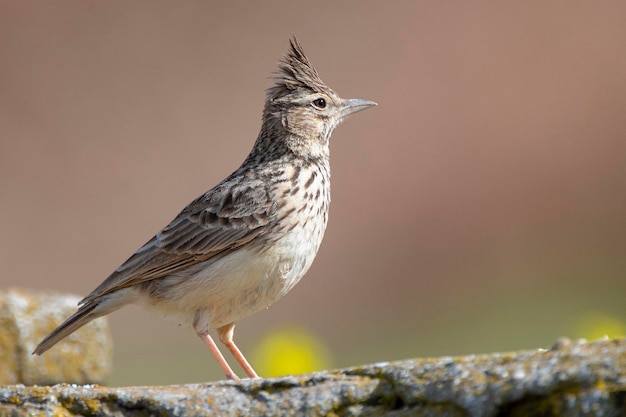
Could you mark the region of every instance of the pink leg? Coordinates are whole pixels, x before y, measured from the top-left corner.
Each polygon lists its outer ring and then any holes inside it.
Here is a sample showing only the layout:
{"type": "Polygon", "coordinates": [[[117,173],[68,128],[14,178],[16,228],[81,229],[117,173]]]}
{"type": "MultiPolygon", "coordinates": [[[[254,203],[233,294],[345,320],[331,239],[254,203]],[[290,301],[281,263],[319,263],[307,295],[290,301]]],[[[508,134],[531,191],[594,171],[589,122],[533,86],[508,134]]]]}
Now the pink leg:
{"type": "Polygon", "coordinates": [[[235,327],[234,323],[231,323],[218,329],[218,334],[222,342],[231,352],[250,378],[259,378],[258,374],[254,370],[239,349],[235,344],[233,340],[234,328],[235,327]]]}
{"type": "Polygon", "coordinates": [[[226,361],[224,357],[211,337],[208,333],[204,332],[199,332],[198,335],[205,343],[209,348],[215,357],[222,368],[224,372],[227,379],[231,379],[237,381],[241,380],[233,371],[226,361]]]}

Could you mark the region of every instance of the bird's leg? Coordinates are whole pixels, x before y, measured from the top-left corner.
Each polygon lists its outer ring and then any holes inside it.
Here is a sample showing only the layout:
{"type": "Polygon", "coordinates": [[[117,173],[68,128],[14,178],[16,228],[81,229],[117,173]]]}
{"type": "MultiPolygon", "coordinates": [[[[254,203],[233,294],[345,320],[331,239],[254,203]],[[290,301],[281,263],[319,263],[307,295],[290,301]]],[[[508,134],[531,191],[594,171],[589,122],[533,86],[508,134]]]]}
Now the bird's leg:
{"type": "Polygon", "coordinates": [[[233,340],[234,328],[235,326],[233,322],[218,329],[217,330],[219,337],[221,341],[230,351],[245,371],[250,378],[259,378],[259,376],[254,370],[237,346],[235,344],[233,340]]]}
{"type": "Polygon", "coordinates": [[[197,332],[198,336],[202,339],[209,348],[215,357],[222,368],[225,374],[226,378],[232,380],[239,381],[240,379],[234,372],[227,362],[217,346],[211,337],[207,332],[201,331],[203,332],[197,332]]]}

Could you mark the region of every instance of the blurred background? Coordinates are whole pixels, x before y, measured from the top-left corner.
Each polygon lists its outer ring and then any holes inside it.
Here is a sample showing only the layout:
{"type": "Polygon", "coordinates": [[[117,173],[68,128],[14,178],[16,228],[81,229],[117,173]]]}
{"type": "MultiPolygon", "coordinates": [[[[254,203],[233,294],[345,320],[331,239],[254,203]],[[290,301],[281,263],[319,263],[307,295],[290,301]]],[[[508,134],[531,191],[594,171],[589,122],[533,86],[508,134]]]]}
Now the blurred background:
{"type": "MultiPolygon", "coordinates": [[[[465,3],[442,1],[243,2],[83,1],[0,3],[0,285],[50,289],[86,295],[188,203],[238,167],[256,139],[266,87],[294,33],[324,80],[343,97],[376,100],[380,106],[351,117],[332,137],[333,200],[326,238],[311,270],[295,289],[272,307],[237,324],[236,341],[262,375],[273,375],[415,357],[465,354],[547,347],[563,336],[592,338],[624,335],[626,276],[626,3],[571,1],[505,3],[494,1],[465,3]]],[[[109,316],[116,349],[112,385],[184,383],[222,379],[217,363],[191,329],[132,306],[109,316]]]]}

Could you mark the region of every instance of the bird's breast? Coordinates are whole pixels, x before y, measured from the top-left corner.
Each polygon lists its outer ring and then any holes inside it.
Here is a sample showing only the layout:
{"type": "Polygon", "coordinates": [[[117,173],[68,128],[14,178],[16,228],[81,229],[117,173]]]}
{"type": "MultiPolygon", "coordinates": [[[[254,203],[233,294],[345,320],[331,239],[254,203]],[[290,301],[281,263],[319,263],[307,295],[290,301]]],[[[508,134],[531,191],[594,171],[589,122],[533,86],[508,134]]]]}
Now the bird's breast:
{"type": "Polygon", "coordinates": [[[280,277],[285,281],[285,292],[292,288],[307,271],[312,263],[322,242],[328,219],[328,212],[330,201],[330,174],[327,166],[311,165],[306,167],[292,166],[286,169],[283,181],[279,181],[272,191],[275,201],[275,207],[273,215],[273,226],[275,233],[267,234],[268,238],[267,250],[276,254],[281,261],[280,277]]]}

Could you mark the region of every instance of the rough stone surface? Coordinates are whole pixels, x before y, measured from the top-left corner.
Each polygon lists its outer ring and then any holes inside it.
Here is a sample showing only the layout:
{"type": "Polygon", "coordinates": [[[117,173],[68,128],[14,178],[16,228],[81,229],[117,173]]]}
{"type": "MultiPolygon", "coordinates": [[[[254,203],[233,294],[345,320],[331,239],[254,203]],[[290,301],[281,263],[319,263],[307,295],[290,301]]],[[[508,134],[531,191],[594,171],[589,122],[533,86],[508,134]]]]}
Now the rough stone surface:
{"type": "Polygon", "coordinates": [[[95,386],[60,385],[49,387],[28,387],[21,385],[0,387],[0,416],[40,415],[45,416],[159,416],[164,415],[217,416],[450,416],[492,417],[519,416],[592,416],[626,416],[626,340],[606,340],[592,343],[574,342],[564,339],[551,349],[498,354],[411,360],[376,364],[342,370],[292,377],[178,386],[113,388],[95,386]]]}
{"type": "Polygon", "coordinates": [[[41,356],[31,355],[37,344],[62,321],[75,311],[79,297],[49,292],[41,293],[30,290],[16,289],[0,290],[0,384],[15,384],[19,383],[48,385],[62,382],[85,383],[104,383],[110,374],[112,366],[112,342],[106,319],[97,319],[71,335],[41,356]]]}

